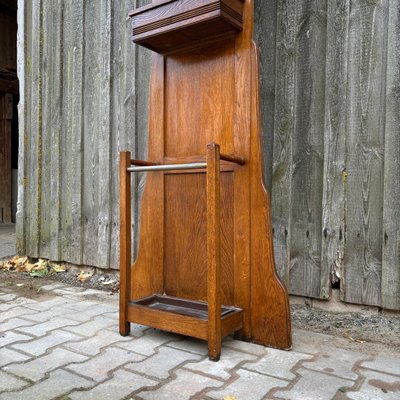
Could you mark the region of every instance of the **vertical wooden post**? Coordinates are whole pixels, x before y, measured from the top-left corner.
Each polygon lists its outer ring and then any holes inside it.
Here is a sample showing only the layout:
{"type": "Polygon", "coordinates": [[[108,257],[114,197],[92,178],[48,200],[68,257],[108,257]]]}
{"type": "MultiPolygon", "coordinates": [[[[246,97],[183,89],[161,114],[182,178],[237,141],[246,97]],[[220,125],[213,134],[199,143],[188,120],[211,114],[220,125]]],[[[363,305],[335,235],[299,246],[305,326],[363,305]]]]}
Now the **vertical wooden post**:
{"type": "Polygon", "coordinates": [[[127,318],[127,307],[130,295],[131,277],[131,191],[131,179],[130,174],[127,170],[130,166],[131,154],[128,150],[124,152],[120,152],[120,302],[119,325],[119,331],[122,336],[127,336],[130,332],[130,324],[127,318]]]}
{"type": "Polygon", "coordinates": [[[221,264],[220,241],[220,148],[218,144],[211,143],[207,145],[207,257],[208,279],[207,293],[208,303],[208,351],[209,359],[213,361],[218,361],[221,353],[221,341],[222,343],[221,332],[221,264]]]}

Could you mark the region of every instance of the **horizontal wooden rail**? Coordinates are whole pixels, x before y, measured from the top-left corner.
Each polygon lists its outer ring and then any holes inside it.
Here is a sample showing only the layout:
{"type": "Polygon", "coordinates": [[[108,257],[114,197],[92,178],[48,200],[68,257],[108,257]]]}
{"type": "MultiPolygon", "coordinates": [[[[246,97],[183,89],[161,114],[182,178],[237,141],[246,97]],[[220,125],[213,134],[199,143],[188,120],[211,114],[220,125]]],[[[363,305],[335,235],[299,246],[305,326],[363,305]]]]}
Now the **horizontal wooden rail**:
{"type": "Polygon", "coordinates": [[[152,162],[148,161],[140,160],[130,160],[130,164],[132,165],[139,166],[150,166],[159,165],[159,163],[152,162]]]}
{"type": "Polygon", "coordinates": [[[239,165],[243,165],[245,164],[245,160],[243,157],[231,155],[220,154],[220,159],[229,162],[234,163],[239,165]]]}
{"type": "MultiPolygon", "coordinates": [[[[130,160],[130,164],[135,166],[127,169],[128,172],[147,172],[180,170],[184,170],[203,169],[207,167],[207,163],[205,162],[184,163],[176,164],[162,164],[141,160],[130,160]]],[[[233,163],[240,165],[244,165],[245,161],[243,157],[230,155],[221,154],[220,158],[221,160],[233,163]]]]}

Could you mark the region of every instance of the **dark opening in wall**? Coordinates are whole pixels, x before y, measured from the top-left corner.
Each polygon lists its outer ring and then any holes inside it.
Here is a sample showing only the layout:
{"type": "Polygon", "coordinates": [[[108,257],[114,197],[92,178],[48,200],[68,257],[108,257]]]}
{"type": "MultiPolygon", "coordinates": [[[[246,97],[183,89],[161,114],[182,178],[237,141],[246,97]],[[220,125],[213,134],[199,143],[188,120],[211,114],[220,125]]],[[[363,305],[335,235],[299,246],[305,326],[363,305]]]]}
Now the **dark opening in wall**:
{"type": "Polygon", "coordinates": [[[340,280],[337,281],[331,284],[332,289],[336,290],[340,290],[340,280]]]}

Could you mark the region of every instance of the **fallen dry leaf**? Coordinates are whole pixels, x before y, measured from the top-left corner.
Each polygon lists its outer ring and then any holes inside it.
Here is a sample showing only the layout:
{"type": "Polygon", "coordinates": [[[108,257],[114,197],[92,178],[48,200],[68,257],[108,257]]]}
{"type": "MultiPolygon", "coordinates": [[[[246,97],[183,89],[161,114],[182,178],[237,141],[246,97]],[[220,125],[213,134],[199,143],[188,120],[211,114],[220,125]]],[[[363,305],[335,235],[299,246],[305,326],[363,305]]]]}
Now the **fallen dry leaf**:
{"type": "Polygon", "coordinates": [[[20,272],[26,271],[24,272],[31,272],[34,268],[35,266],[36,265],[29,262],[27,263],[22,267],[24,267],[23,271],[20,272]]]}
{"type": "Polygon", "coordinates": [[[233,396],[228,396],[224,397],[224,400],[235,400],[237,399],[233,396]]]}
{"type": "Polygon", "coordinates": [[[78,279],[80,282],[84,282],[88,279],[93,276],[93,272],[89,271],[81,271],[79,275],[78,274],[78,279]]]}
{"type": "Polygon", "coordinates": [[[351,336],[348,332],[346,332],[342,335],[345,337],[357,343],[363,344],[367,342],[364,340],[356,339],[351,336]]]}
{"type": "Polygon", "coordinates": [[[15,268],[15,264],[13,264],[9,261],[4,264],[4,269],[8,270],[8,271],[16,269],[15,268]]]}
{"type": "Polygon", "coordinates": [[[47,261],[43,259],[39,259],[39,261],[35,263],[33,269],[34,271],[38,271],[43,270],[48,268],[48,261],[47,261]]]}
{"type": "Polygon", "coordinates": [[[52,262],[51,267],[56,273],[59,273],[66,272],[66,268],[64,266],[57,264],[53,263],[52,262]]]}

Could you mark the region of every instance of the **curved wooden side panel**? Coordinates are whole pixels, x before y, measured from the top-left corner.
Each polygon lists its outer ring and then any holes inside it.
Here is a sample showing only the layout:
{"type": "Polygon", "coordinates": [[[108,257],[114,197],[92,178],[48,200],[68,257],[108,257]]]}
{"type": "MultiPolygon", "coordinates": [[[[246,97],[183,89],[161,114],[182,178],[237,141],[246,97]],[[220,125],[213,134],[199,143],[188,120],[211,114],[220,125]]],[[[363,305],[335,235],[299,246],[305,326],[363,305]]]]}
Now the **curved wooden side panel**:
{"type": "Polygon", "coordinates": [[[261,344],[281,349],[290,349],[292,344],[291,331],[291,321],[288,295],[285,287],[276,272],[274,257],[272,231],[270,195],[265,186],[263,176],[263,161],[261,147],[261,128],[259,90],[259,73],[258,48],[253,42],[252,53],[252,94],[251,159],[251,255],[251,321],[252,341],[261,344]]]}

